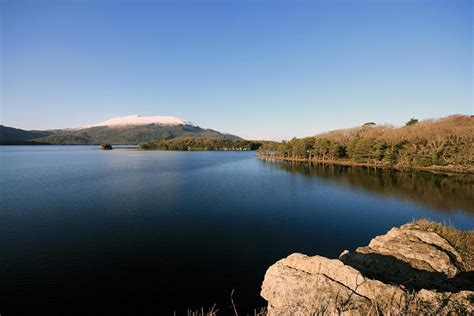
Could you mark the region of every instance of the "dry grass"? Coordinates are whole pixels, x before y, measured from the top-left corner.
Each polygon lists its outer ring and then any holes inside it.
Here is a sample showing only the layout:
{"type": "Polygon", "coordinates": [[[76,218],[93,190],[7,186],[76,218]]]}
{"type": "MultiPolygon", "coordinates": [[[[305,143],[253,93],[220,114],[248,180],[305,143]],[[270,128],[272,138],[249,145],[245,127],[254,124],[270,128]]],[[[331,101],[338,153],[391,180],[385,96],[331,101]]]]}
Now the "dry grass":
{"type": "Polygon", "coordinates": [[[356,136],[367,138],[373,138],[377,139],[382,138],[388,141],[415,141],[421,139],[435,141],[452,136],[458,138],[467,139],[472,142],[474,131],[474,117],[466,115],[452,115],[447,117],[436,119],[431,119],[423,120],[416,124],[411,126],[396,127],[392,125],[388,124],[377,125],[372,127],[365,127],[363,126],[345,129],[335,130],[316,135],[316,137],[329,139],[329,140],[341,143],[346,143],[352,138],[356,136]]]}
{"type": "MultiPolygon", "coordinates": [[[[216,305],[213,306],[207,310],[203,308],[195,310],[188,310],[186,314],[186,316],[212,316],[225,315],[230,313],[229,311],[221,313],[219,313],[219,309],[216,308],[216,305]]],[[[256,309],[250,314],[239,314],[237,310],[233,308],[232,315],[236,316],[240,315],[251,316],[265,316],[267,315],[266,308],[262,307],[264,308],[256,309]]],[[[173,316],[177,315],[175,312],[173,316]]]]}
{"type": "Polygon", "coordinates": [[[436,233],[448,241],[452,247],[453,247],[458,251],[461,256],[463,260],[463,267],[462,267],[464,271],[474,271],[474,230],[466,231],[462,231],[457,229],[449,224],[444,224],[432,221],[425,219],[420,219],[413,223],[421,229],[428,231],[434,232],[436,233]]]}
{"type": "MultiPolygon", "coordinates": [[[[207,310],[205,310],[202,306],[201,309],[195,310],[188,310],[187,312],[187,316],[215,316],[219,315],[217,314],[219,310],[216,307],[216,305],[213,305],[212,307],[207,310]]],[[[176,313],[174,313],[174,316],[176,316],[176,313]]]]}
{"type": "MultiPolygon", "coordinates": [[[[232,290],[230,295],[230,299],[232,307],[232,312],[229,311],[221,313],[222,315],[227,314],[235,316],[243,315],[248,316],[267,316],[267,311],[265,307],[258,309],[254,309],[250,315],[249,313],[243,314],[238,311],[233,297],[234,293],[234,290],[232,290]]],[[[187,316],[219,316],[219,310],[216,304],[215,304],[207,310],[202,307],[196,310],[192,310],[188,309],[186,315],[187,316]]],[[[173,316],[177,316],[176,311],[173,316]]]]}

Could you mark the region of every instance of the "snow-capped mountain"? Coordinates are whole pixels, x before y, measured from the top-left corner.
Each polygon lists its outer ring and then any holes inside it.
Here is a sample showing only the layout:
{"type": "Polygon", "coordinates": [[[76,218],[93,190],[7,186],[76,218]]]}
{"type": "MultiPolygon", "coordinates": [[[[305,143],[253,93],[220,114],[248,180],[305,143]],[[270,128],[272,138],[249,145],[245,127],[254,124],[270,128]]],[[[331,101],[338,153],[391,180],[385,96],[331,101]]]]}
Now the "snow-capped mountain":
{"type": "Polygon", "coordinates": [[[112,118],[108,120],[96,124],[85,126],[80,127],[82,128],[86,128],[106,126],[116,126],[143,125],[155,124],[162,125],[185,125],[198,126],[190,121],[185,120],[172,116],[141,116],[136,114],[132,115],[112,118]]]}
{"type": "Polygon", "coordinates": [[[0,143],[5,143],[9,144],[18,143],[27,143],[70,144],[135,144],[166,139],[182,138],[192,138],[220,140],[232,140],[241,139],[240,137],[230,134],[224,134],[211,129],[202,128],[190,121],[171,116],[151,116],[129,115],[131,116],[117,117],[95,124],[78,128],[73,128],[57,130],[35,131],[27,131],[4,126],[0,125],[0,143]]]}

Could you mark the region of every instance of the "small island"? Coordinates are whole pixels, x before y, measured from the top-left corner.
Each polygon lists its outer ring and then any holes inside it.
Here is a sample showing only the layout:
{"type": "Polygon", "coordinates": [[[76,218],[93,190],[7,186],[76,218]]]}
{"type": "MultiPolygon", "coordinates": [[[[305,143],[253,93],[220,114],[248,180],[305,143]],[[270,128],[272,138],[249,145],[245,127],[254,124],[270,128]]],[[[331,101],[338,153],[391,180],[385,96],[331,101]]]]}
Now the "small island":
{"type": "Polygon", "coordinates": [[[113,148],[111,144],[102,144],[100,148],[102,150],[112,150],[113,148]]]}

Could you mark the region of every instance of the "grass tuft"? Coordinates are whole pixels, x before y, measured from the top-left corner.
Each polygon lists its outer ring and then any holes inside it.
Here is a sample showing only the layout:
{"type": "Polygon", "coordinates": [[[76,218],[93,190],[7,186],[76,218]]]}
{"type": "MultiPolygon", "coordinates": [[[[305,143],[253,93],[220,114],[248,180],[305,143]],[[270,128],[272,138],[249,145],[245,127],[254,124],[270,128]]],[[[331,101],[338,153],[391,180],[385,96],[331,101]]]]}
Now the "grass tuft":
{"type": "Polygon", "coordinates": [[[435,233],[447,240],[453,248],[455,248],[463,259],[463,263],[462,270],[466,272],[474,270],[474,230],[464,231],[459,230],[450,224],[445,224],[432,221],[425,219],[421,219],[413,222],[416,227],[423,230],[435,233]]]}

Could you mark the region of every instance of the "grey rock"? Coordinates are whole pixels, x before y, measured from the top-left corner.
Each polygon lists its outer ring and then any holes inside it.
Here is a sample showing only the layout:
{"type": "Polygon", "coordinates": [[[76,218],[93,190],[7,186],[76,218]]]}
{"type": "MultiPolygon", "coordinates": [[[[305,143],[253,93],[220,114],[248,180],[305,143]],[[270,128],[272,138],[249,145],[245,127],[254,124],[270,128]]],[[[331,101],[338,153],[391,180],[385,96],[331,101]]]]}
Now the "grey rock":
{"type": "Polygon", "coordinates": [[[311,257],[297,253],[291,255],[275,263],[267,270],[262,287],[261,295],[268,301],[268,315],[333,315],[426,314],[446,315],[450,313],[474,314],[474,292],[469,282],[450,283],[446,280],[455,280],[461,273],[462,258],[447,241],[435,233],[418,230],[412,226],[406,225],[391,230],[385,235],[374,238],[367,247],[358,248],[354,253],[343,251],[339,260],[316,256],[311,257]],[[450,287],[453,291],[447,291],[445,287],[450,287]]]}

